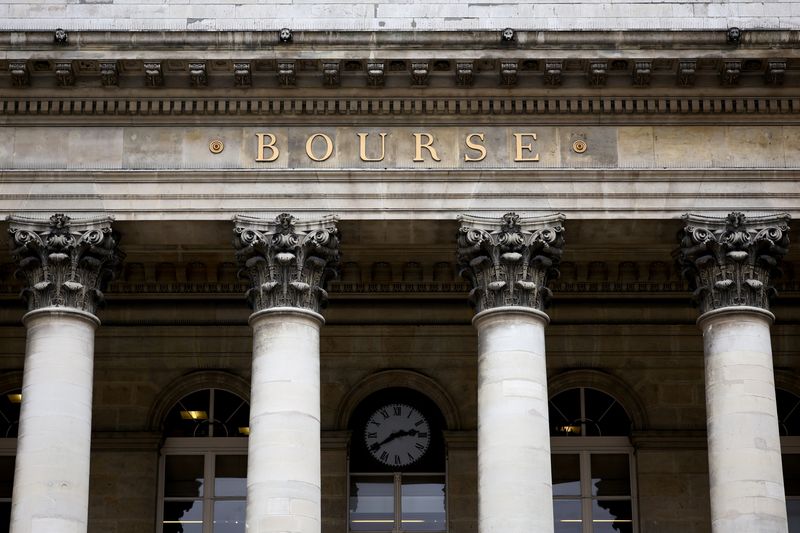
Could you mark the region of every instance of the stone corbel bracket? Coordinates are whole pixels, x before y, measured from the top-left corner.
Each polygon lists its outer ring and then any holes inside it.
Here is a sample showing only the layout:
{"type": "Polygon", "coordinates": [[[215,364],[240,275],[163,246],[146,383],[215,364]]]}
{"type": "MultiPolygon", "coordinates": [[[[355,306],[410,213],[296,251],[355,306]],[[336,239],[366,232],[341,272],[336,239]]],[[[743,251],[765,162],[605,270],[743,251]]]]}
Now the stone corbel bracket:
{"type": "Polygon", "coordinates": [[[93,313],[103,300],[103,290],[119,271],[124,255],[118,248],[120,237],[112,228],[113,217],[109,216],[81,219],[73,219],[64,214],[55,214],[46,220],[13,215],[8,217],[11,255],[18,264],[17,277],[24,279],[27,285],[22,292],[22,296],[27,302],[29,311],[49,307],[67,307],[93,313]]]}
{"type": "Polygon", "coordinates": [[[780,274],[779,265],[788,250],[790,217],[787,213],[749,217],[739,212],[733,212],[724,217],[711,217],[693,214],[684,215],[685,226],[678,234],[680,246],[675,253],[678,266],[693,291],[693,300],[699,305],[701,313],[732,306],[748,306],[768,310],[770,300],[776,293],[771,281],[780,274]]]}
{"type": "Polygon", "coordinates": [[[558,269],[564,245],[564,215],[559,213],[540,217],[522,218],[515,213],[507,213],[500,219],[463,215],[459,217],[460,227],[457,237],[458,245],[457,258],[461,276],[467,279],[471,286],[470,301],[477,312],[497,307],[518,306],[544,310],[551,295],[547,285],[559,275],[558,269]]]}
{"type": "Polygon", "coordinates": [[[239,277],[249,282],[246,297],[254,312],[276,307],[295,307],[318,312],[327,305],[328,295],[326,288],[327,282],[338,276],[339,264],[339,233],[337,227],[338,217],[329,216],[317,221],[301,222],[288,213],[281,213],[273,221],[245,216],[234,216],[234,245],[236,258],[240,268],[239,277]]]}

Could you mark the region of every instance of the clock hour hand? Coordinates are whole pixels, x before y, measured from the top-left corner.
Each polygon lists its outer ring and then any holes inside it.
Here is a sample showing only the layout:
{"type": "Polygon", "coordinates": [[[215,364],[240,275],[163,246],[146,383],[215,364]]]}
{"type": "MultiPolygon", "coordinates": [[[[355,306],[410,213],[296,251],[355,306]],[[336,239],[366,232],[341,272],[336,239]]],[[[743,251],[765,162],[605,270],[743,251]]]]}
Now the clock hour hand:
{"type": "Polygon", "coordinates": [[[373,444],[368,448],[372,451],[375,451],[385,444],[400,437],[407,436],[413,436],[418,435],[419,431],[415,429],[409,430],[401,430],[392,433],[388,436],[382,441],[373,444]]]}

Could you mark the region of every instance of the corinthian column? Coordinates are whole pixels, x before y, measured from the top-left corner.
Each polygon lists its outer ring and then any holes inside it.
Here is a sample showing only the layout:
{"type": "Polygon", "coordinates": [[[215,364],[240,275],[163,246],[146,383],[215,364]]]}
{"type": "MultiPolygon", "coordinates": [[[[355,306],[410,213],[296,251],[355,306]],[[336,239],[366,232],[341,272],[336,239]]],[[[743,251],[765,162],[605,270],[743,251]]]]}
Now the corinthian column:
{"type": "Polygon", "coordinates": [[[324,286],[338,266],[339,242],[335,217],[320,221],[301,223],[289,214],[281,214],[272,222],[246,217],[236,217],[234,245],[242,276],[249,280],[250,287],[246,294],[253,310],[249,321],[254,333],[247,489],[246,527],[249,533],[319,533],[321,529],[320,416],[320,375],[319,330],[324,321],[319,312],[328,299],[324,286]]]}
{"type": "Polygon", "coordinates": [[[550,320],[543,310],[550,294],[547,283],[556,276],[563,245],[563,215],[524,219],[513,213],[508,213],[501,220],[462,216],[458,239],[458,259],[462,275],[471,281],[470,299],[477,312],[473,320],[478,334],[478,485],[480,533],[544,533],[554,531],[544,329],[550,320]]]}
{"type": "Polygon", "coordinates": [[[731,213],[725,219],[686,214],[685,227],[680,234],[678,261],[689,283],[701,313],[697,322],[703,333],[712,530],[716,533],[786,533],[787,523],[769,327],[775,318],[768,309],[769,299],[775,292],[769,282],[788,247],[788,214],[747,218],[743,213],[731,213]]]}
{"type": "Polygon", "coordinates": [[[111,228],[111,217],[75,220],[62,214],[55,214],[47,221],[17,217],[9,217],[12,255],[19,265],[18,275],[26,280],[27,285],[23,292],[29,311],[23,318],[27,333],[21,408],[10,526],[11,533],[83,533],[87,531],[92,402],[94,332],[99,323],[94,313],[103,296],[101,290],[121,261],[122,255],[117,248],[119,237],[111,228]]]}

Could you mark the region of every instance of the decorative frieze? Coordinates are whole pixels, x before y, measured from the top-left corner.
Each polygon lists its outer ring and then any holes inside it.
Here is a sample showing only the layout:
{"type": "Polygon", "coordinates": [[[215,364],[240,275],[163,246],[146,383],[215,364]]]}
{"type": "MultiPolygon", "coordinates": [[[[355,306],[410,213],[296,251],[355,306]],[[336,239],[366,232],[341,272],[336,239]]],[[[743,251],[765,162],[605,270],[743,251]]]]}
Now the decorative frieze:
{"type": "Polygon", "coordinates": [[[296,66],[294,61],[282,61],[278,63],[277,72],[278,83],[282,87],[294,87],[296,84],[296,66]]]}
{"type": "Polygon", "coordinates": [[[774,61],[769,61],[764,76],[766,84],[772,86],[781,86],[784,84],[786,65],[786,60],[776,60],[774,61]]]}
{"type": "Polygon", "coordinates": [[[63,214],[55,214],[47,221],[17,216],[8,217],[11,255],[18,265],[17,275],[25,280],[27,285],[22,292],[30,310],[52,307],[69,307],[93,313],[103,299],[103,290],[118,270],[124,255],[118,248],[119,236],[111,227],[113,219],[109,217],[74,220],[63,214]]]}
{"type": "Polygon", "coordinates": [[[118,86],[119,83],[118,66],[116,61],[106,61],[100,63],[99,68],[100,68],[101,82],[104,87],[113,87],[118,86]]]}
{"type": "Polygon", "coordinates": [[[27,87],[30,82],[30,75],[25,61],[11,61],[9,64],[9,71],[11,75],[12,85],[19,88],[27,87]]]}
{"type": "Polygon", "coordinates": [[[517,84],[518,78],[518,63],[515,61],[502,61],[500,69],[500,84],[504,86],[513,86],[517,84]]]}
{"type": "Polygon", "coordinates": [[[501,306],[522,306],[543,310],[552,294],[547,286],[550,281],[558,277],[558,269],[564,245],[563,228],[564,214],[524,219],[515,213],[507,213],[500,220],[462,215],[459,219],[461,226],[458,233],[458,250],[457,257],[461,275],[467,279],[472,287],[469,298],[477,312],[501,306]]]}
{"type": "Polygon", "coordinates": [[[636,60],[632,77],[633,85],[636,87],[643,88],[647,87],[651,84],[652,78],[652,61],[647,60],[645,61],[637,61],[636,60]]]}
{"type": "Polygon", "coordinates": [[[594,61],[589,64],[587,75],[587,79],[590,87],[602,87],[606,85],[608,80],[608,61],[594,61]]]}
{"type": "Polygon", "coordinates": [[[234,240],[237,261],[240,267],[239,276],[250,283],[246,295],[254,312],[275,307],[297,307],[317,312],[326,305],[328,295],[326,288],[328,280],[336,277],[339,265],[339,237],[336,217],[328,217],[322,220],[302,223],[289,214],[283,212],[272,222],[257,218],[242,216],[235,217],[234,240]]]}
{"type": "Polygon", "coordinates": [[[725,60],[722,64],[720,75],[720,81],[723,86],[734,86],[738,84],[741,74],[741,69],[742,61],[731,61],[725,60]]]}
{"type": "Polygon", "coordinates": [[[428,85],[430,68],[429,67],[429,63],[425,62],[413,62],[411,65],[411,70],[412,86],[417,87],[424,87],[428,85]]]}
{"type": "Polygon", "coordinates": [[[456,84],[461,87],[468,87],[472,85],[474,81],[474,64],[471,62],[456,62],[456,84]]]}
{"type": "Polygon", "coordinates": [[[163,85],[163,78],[161,62],[144,62],[145,84],[148,87],[159,87],[163,85]]]}
{"type": "Polygon", "coordinates": [[[372,87],[383,87],[385,84],[385,63],[381,62],[368,62],[366,67],[367,81],[367,86],[372,87]]]}
{"type": "Polygon", "coordinates": [[[563,80],[562,77],[563,65],[563,61],[546,61],[543,80],[545,87],[557,87],[561,85],[563,80]]]}
{"type": "Polygon", "coordinates": [[[322,63],[323,79],[323,86],[330,88],[334,88],[339,86],[341,82],[340,76],[341,66],[341,61],[326,61],[322,63]]]}
{"type": "Polygon", "coordinates": [[[208,86],[208,78],[206,64],[205,62],[193,62],[189,64],[189,70],[191,86],[195,88],[200,88],[208,86]]]}
{"type": "Polygon", "coordinates": [[[236,62],[234,65],[234,86],[237,88],[249,88],[252,84],[251,64],[248,62],[236,62]]]}
{"type": "Polygon", "coordinates": [[[75,77],[71,61],[63,61],[55,63],[55,74],[57,85],[60,87],[68,87],[74,85],[75,77]]]}
{"type": "Polygon", "coordinates": [[[686,60],[681,62],[680,60],[677,75],[677,84],[682,87],[693,87],[696,81],[696,60],[686,60]]]}
{"type": "Polygon", "coordinates": [[[772,284],[774,279],[779,273],[778,265],[788,250],[789,240],[788,232],[790,216],[786,213],[769,216],[748,217],[741,212],[732,212],[726,217],[712,217],[690,214],[684,214],[685,226],[679,234],[680,247],[676,252],[678,265],[693,291],[693,298],[699,306],[702,313],[730,306],[748,306],[768,309],[770,299],[776,292],[772,284]]]}

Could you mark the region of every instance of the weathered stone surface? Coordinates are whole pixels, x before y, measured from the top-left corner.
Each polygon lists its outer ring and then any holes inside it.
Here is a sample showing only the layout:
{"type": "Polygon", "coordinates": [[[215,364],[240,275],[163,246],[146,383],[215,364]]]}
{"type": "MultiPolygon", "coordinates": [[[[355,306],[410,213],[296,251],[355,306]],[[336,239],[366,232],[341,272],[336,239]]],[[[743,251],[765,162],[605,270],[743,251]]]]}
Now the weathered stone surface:
{"type": "Polygon", "coordinates": [[[328,296],[326,289],[327,281],[337,275],[339,259],[339,238],[335,216],[320,221],[301,223],[291,215],[283,213],[270,223],[262,219],[240,216],[235,217],[234,240],[237,260],[241,268],[240,275],[251,283],[246,295],[254,312],[276,307],[296,307],[317,312],[326,305],[328,296]]]}
{"type": "Polygon", "coordinates": [[[742,306],[757,307],[767,311],[770,299],[775,293],[771,280],[780,273],[778,266],[784,255],[788,252],[789,238],[789,214],[749,217],[742,213],[732,212],[725,218],[690,214],[684,215],[685,227],[679,234],[680,248],[677,252],[677,259],[683,274],[688,280],[701,313],[732,306],[742,306]]]}
{"type": "Polygon", "coordinates": [[[19,263],[18,275],[25,278],[27,285],[23,292],[30,310],[52,307],[67,307],[94,313],[98,304],[103,302],[103,290],[120,266],[123,256],[118,246],[120,236],[111,229],[112,217],[73,220],[64,214],[54,214],[48,221],[20,216],[9,217],[10,244],[12,257],[19,263]]]}
{"type": "Polygon", "coordinates": [[[548,283],[558,277],[558,269],[564,244],[562,223],[565,217],[560,214],[536,218],[522,219],[516,213],[506,213],[499,222],[490,219],[462,215],[459,219],[461,226],[458,233],[458,261],[462,274],[471,283],[470,301],[478,313],[496,307],[517,306],[543,310],[551,294],[548,283]]]}

